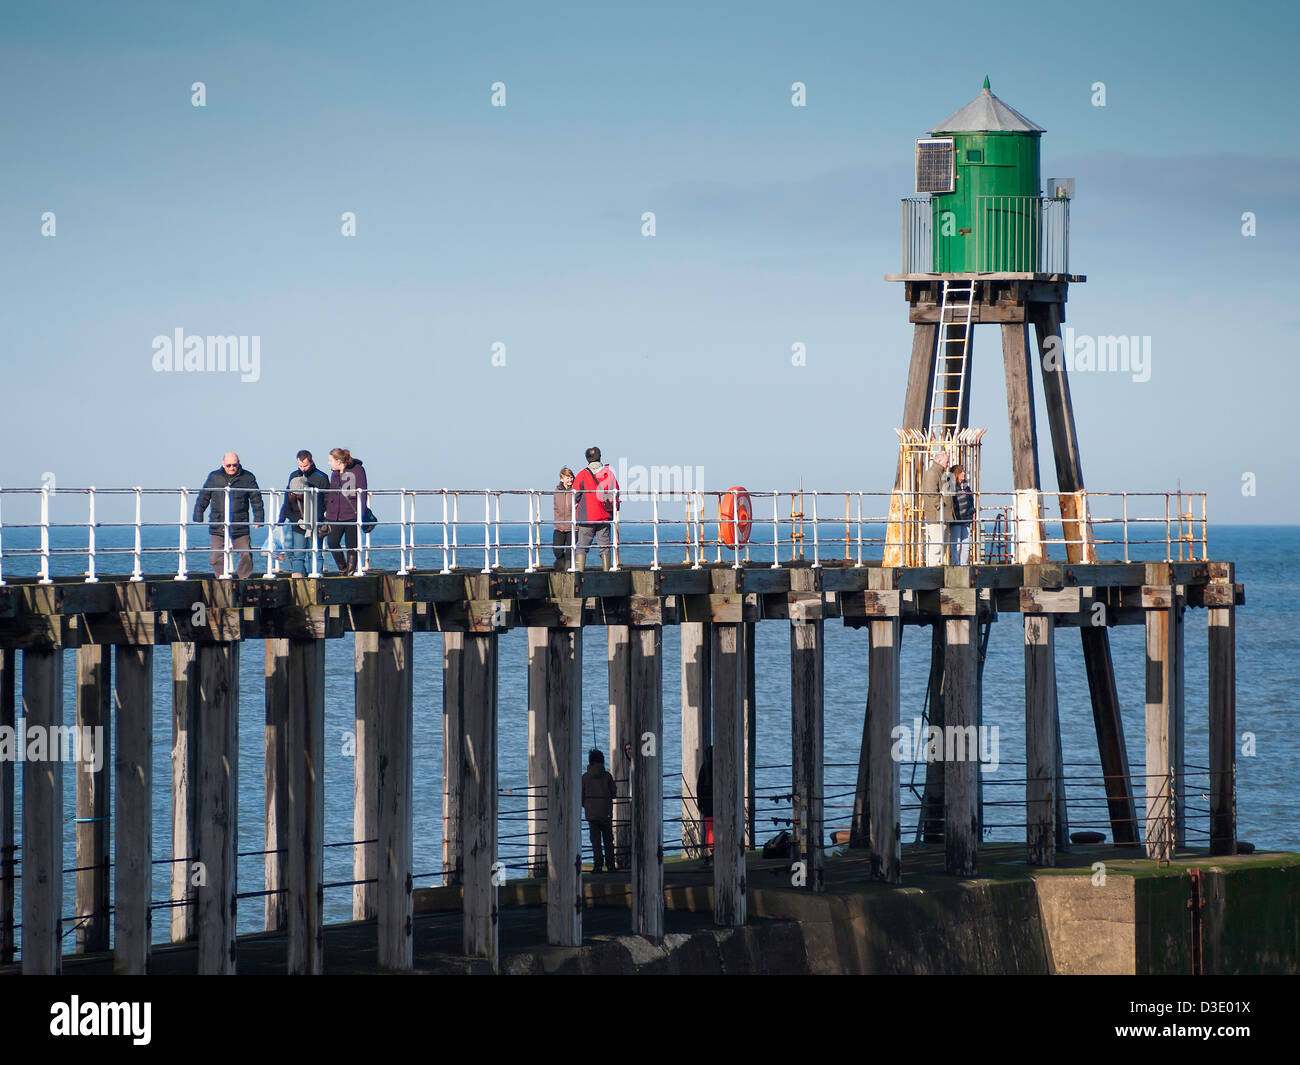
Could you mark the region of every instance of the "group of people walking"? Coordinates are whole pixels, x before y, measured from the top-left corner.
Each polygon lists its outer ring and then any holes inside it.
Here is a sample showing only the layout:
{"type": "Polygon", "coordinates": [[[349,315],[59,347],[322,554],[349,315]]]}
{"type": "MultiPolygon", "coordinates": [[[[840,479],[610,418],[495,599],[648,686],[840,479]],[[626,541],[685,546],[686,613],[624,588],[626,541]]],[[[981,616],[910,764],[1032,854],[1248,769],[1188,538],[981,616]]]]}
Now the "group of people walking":
{"type": "MultiPolygon", "coordinates": [[[[283,504],[274,522],[283,529],[283,557],[290,576],[305,576],[313,537],[330,548],[338,571],[346,576],[359,572],[358,516],[365,527],[373,518],[368,514],[366,473],[361,461],[346,449],[334,448],[329,452],[330,477],[316,467],[311,451],[299,450],[296,467],[288,477],[283,504]]],[[[194,507],[193,521],[200,524],[208,514],[212,570],[218,574],[227,573],[226,502],[229,497],[229,572],[243,579],[251,576],[254,569],[251,533],[266,521],[264,503],[255,474],[242,466],[237,452],[224,454],[221,467],[209,473],[194,507]]]]}
{"type": "Polygon", "coordinates": [[[969,564],[971,526],[974,515],[974,496],[965,471],[961,464],[950,465],[950,457],[946,449],[940,448],[933,453],[932,460],[923,473],[921,485],[921,505],[925,544],[925,564],[929,566],[945,565],[945,551],[949,554],[948,564],[964,566],[969,564]]]}

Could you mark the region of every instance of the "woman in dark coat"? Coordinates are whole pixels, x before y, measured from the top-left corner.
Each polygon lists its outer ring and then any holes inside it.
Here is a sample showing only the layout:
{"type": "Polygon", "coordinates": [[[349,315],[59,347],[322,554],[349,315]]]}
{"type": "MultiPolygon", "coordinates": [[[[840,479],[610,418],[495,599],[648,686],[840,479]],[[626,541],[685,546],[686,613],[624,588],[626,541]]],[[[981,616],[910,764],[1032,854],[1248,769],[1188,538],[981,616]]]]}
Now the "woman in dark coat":
{"type": "Polygon", "coordinates": [[[325,522],[328,527],[327,541],[339,571],[342,575],[355,575],[359,570],[359,542],[357,518],[365,515],[367,479],[362,462],[345,449],[335,448],[330,451],[330,464],[333,471],[330,481],[330,490],[325,506],[325,522]],[[339,551],[340,544],[351,550],[339,551]]]}
{"type": "Polygon", "coordinates": [[[555,556],[554,569],[559,570],[564,568],[565,557],[572,541],[573,529],[573,499],[572,488],[574,480],[574,472],[566,466],[560,472],[560,482],[556,487],[553,499],[554,523],[553,547],[555,556]]]}

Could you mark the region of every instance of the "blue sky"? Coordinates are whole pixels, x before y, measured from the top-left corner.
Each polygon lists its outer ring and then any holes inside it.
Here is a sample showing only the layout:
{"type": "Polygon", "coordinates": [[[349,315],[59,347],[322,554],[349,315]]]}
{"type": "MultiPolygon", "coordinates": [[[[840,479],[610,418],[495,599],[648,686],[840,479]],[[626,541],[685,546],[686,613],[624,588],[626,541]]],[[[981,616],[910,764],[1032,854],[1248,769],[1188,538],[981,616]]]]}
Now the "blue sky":
{"type": "MultiPolygon", "coordinates": [[[[615,463],[704,466],[707,487],[889,489],[911,339],[901,287],[881,279],[898,269],[898,199],[911,193],[913,139],[974,96],[987,73],[998,96],[1044,127],[1043,176],[1075,176],[1071,266],[1090,280],[1071,289],[1067,320],[1078,333],[1151,336],[1152,377],[1078,373],[1072,383],[1086,482],[1094,490],[1206,489],[1212,521],[1300,521],[1300,498],[1288,473],[1297,326],[1296,8],[1290,4],[1031,5],[1018,18],[965,5],[765,4],[16,4],[8,4],[0,44],[0,279],[4,286],[4,485],[35,485],[50,471],[62,486],[195,484],[233,447],[265,485],[282,486],[297,448],[354,450],[377,486],[545,488],[593,442],[615,463]],[[174,332],[261,337],[260,380],[153,372],[152,339],[174,332]],[[356,212],[357,237],[340,236],[342,212],[356,212]],[[791,107],[792,82],[807,84],[807,107],[791,107]],[[1241,236],[1242,212],[1256,212],[1257,236],[1241,236]],[[656,212],[657,235],[641,236],[642,212],[656,212]],[[507,106],[491,107],[492,83],[505,82],[507,106]],[[806,344],[807,366],[791,366],[791,344],[806,344]],[[206,85],[206,107],[190,105],[194,81],[206,85]],[[57,236],[41,236],[45,211],[56,213],[57,236]],[[1106,83],[1106,107],[1091,105],[1095,81],[1106,83]],[[506,344],[506,366],[492,366],[493,343],[506,344]],[[1255,474],[1257,495],[1242,496],[1242,474],[1255,474]]],[[[1011,485],[997,330],[977,332],[972,423],[988,427],[983,487],[1011,485]]],[[[1055,486],[1042,418],[1044,488],[1055,486]]]]}

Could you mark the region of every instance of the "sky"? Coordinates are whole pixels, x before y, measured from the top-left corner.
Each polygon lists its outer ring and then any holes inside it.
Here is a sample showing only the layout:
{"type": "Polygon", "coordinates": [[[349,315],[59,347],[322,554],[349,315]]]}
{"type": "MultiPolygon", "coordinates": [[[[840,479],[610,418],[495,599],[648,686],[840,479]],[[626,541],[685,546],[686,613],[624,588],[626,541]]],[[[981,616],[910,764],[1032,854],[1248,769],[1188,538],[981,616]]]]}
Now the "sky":
{"type": "MultiPolygon", "coordinates": [[[[1287,473],[1295,414],[1300,167],[1294,55],[1300,20],[1293,3],[1032,4],[1018,18],[961,4],[766,3],[536,4],[9,3],[0,30],[0,380],[3,486],[195,486],[234,448],[264,486],[283,487],[298,449],[347,448],[365,460],[372,488],[547,488],[594,443],[613,464],[703,467],[704,488],[889,490],[912,338],[899,271],[899,199],[912,194],[913,141],[976,95],[986,74],[999,97],[1043,127],[1043,176],[1074,176],[1070,269],[1089,280],[1071,286],[1066,321],[1078,334],[1150,337],[1150,376],[1079,371],[1071,380],[1086,485],[1094,491],[1205,490],[1211,523],[1300,523],[1300,497],[1287,473]],[[258,337],[258,375],[156,371],[154,342],[174,334],[258,337]]],[[[997,330],[976,330],[971,424],[987,428],[982,488],[1011,488],[1005,397],[997,330]]],[[[1056,487],[1040,389],[1037,384],[1044,489],[1056,487]]]]}

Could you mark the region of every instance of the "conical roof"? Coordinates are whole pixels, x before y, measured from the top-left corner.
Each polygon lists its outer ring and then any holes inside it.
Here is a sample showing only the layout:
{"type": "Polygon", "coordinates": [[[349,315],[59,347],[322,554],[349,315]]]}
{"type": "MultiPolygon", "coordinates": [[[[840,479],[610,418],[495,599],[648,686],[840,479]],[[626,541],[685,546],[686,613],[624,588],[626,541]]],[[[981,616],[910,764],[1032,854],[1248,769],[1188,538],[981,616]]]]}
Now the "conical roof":
{"type": "Polygon", "coordinates": [[[1046,131],[992,94],[987,76],[981,92],[969,103],[932,128],[929,133],[991,132],[1000,131],[1039,133],[1046,131]]]}

